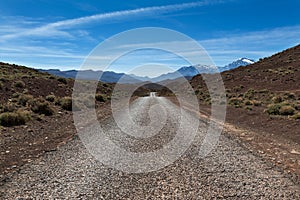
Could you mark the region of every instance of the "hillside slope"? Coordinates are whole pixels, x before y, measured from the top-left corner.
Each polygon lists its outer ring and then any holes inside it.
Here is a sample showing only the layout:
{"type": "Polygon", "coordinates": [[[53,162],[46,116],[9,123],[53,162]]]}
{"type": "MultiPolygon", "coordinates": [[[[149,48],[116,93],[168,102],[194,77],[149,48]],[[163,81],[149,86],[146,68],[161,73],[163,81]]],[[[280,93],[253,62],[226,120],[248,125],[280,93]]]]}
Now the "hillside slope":
{"type": "MultiPolygon", "coordinates": [[[[21,66],[4,63],[0,63],[0,150],[1,154],[0,159],[0,181],[2,176],[15,169],[19,166],[32,160],[47,151],[51,151],[56,149],[58,145],[73,137],[76,132],[72,120],[72,102],[71,98],[74,80],[54,76],[47,73],[42,73],[37,70],[21,66]]],[[[102,108],[111,93],[113,85],[100,83],[98,85],[96,107],[102,108]]],[[[103,116],[107,113],[104,109],[102,111],[103,116]]]]}
{"type": "MultiPolygon", "coordinates": [[[[243,130],[233,135],[240,139],[252,148],[257,152],[277,165],[280,165],[289,172],[294,171],[300,178],[300,74],[300,45],[298,45],[267,58],[265,58],[253,64],[223,72],[221,74],[226,89],[227,103],[226,123],[231,127],[243,130]]],[[[199,101],[200,107],[200,111],[206,115],[210,116],[210,109],[211,99],[205,83],[201,75],[197,75],[189,81],[192,86],[199,101]]],[[[174,96],[167,90],[162,90],[160,95],[174,96]]],[[[172,81],[172,85],[177,84],[172,81]]]]}

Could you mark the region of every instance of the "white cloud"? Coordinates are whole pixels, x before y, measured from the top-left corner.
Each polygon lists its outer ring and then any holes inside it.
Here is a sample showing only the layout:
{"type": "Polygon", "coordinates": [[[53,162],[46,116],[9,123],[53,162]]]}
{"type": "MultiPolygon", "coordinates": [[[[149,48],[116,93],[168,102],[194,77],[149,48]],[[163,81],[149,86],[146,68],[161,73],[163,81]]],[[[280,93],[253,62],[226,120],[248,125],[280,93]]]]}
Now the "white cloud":
{"type": "Polygon", "coordinates": [[[61,30],[69,29],[78,26],[94,22],[100,23],[106,20],[123,19],[127,17],[138,16],[148,16],[173,12],[190,8],[198,7],[214,3],[221,1],[210,1],[204,0],[206,1],[177,4],[161,6],[148,7],[140,8],[129,10],[124,10],[105,13],[98,14],[89,16],[59,21],[51,23],[38,27],[29,29],[25,31],[13,33],[14,34],[6,34],[1,37],[0,36],[1,40],[11,39],[26,36],[36,36],[43,37],[56,36],[73,37],[67,32],[61,30]]]}

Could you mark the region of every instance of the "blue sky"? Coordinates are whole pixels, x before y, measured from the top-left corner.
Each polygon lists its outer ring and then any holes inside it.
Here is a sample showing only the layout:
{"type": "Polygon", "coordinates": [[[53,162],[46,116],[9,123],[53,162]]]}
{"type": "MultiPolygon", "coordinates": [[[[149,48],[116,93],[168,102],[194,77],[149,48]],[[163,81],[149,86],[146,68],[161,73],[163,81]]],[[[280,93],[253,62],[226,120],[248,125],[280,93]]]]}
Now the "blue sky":
{"type": "MultiPolygon", "coordinates": [[[[198,41],[207,51],[217,65],[222,66],[242,57],[246,57],[258,60],[259,58],[269,56],[277,52],[296,45],[300,43],[300,1],[296,0],[272,1],[250,0],[221,0],[199,1],[155,0],[107,1],[101,0],[97,1],[85,0],[72,1],[68,0],[12,0],[8,1],[0,1],[0,61],[15,63],[37,68],[78,69],[86,57],[99,43],[116,34],[130,29],[144,27],[162,27],[178,31],[198,41]]],[[[141,58],[145,56],[157,57],[159,53],[163,61],[164,54],[158,51],[138,52],[135,58],[141,58]]],[[[168,63],[176,68],[183,64],[176,58],[168,63]]],[[[115,67],[115,71],[124,71],[124,66],[115,67]]],[[[133,64],[130,58],[125,65],[133,64]]],[[[167,63],[162,61],[163,65],[167,63]]]]}

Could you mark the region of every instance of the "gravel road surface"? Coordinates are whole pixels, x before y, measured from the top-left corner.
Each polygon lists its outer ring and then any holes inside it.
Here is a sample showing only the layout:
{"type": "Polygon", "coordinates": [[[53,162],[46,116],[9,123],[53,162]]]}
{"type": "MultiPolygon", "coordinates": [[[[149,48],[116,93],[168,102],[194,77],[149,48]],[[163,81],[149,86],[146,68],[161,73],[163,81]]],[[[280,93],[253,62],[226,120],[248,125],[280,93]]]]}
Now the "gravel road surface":
{"type": "MultiPolygon", "coordinates": [[[[300,188],[278,170],[267,163],[263,160],[224,135],[221,135],[218,145],[204,158],[199,157],[199,151],[205,132],[206,124],[199,119],[200,125],[194,140],[187,150],[174,162],[167,166],[156,171],[145,173],[130,173],[117,170],[110,166],[106,166],[93,157],[85,147],[79,137],[76,138],[56,151],[51,152],[27,165],[23,166],[19,172],[12,175],[0,186],[0,199],[132,199],[241,199],[300,199],[300,188]]],[[[174,131],[179,128],[178,124],[180,109],[163,97],[155,96],[139,98],[132,103],[133,120],[142,125],[149,125],[149,117],[148,113],[152,106],[157,105],[167,108],[167,120],[157,135],[137,139],[132,136],[124,135],[112,118],[106,119],[102,124],[104,129],[112,141],[119,146],[132,152],[152,152],[160,149],[176,137],[174,131]]],[[[191,113],[188,118],[197,119],[191,113]]],[[[156,112],[159,107],[150,112],[156,112]]]]}

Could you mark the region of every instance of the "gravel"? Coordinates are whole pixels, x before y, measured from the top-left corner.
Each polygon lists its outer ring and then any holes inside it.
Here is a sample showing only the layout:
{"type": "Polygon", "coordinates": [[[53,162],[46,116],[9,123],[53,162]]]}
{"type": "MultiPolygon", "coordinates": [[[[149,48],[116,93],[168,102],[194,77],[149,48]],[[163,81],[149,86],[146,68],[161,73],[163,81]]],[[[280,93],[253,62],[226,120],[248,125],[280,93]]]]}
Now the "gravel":
{"type": "MultiPolygon", "coordinates": [[[[78,136],[66,145],[60,147],[57,151],[51,152],[29,164],[25,165],[18,173],[14,173],[2,183],[0,190],[0,199],[119,199],[240,199],[300,199],[300,190],[299,185],[295,185],[289,178],[263,160],[224,135],[221,135],[218,145],[204,158],[198,155],[207,125],[199,120],[200,127],[192,144],[184,154],[173,163],[159,170],[146,173],[129,173],[117,170],[101,163],[94,158],[85,147],[78,136]]],[[[134,139],[130,136],[123,136],[112,118],[106,119],[103,123],[103,129],[108,130],[111,140],[130,151],[137,152],[155,151],[176,137],[173,131],[179,127],[175,125],[179,117],[168,116],[168,120],[162,130],[156,135],[150,138],[134,139]]],[[[181,111],[167,99],[155,97],[137,99],[131,106],[135,111],[135,120],[139,118],[139,123],[148,125],[149,118],[145,113],[153,105],[161,103],[173,109],[172,115],[181,111]]]]}

